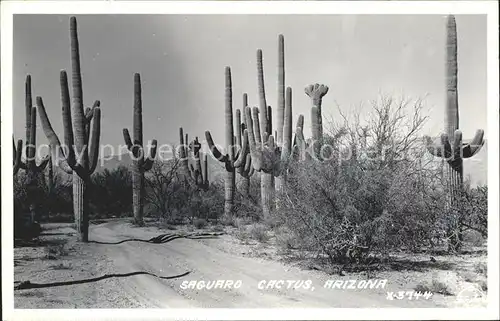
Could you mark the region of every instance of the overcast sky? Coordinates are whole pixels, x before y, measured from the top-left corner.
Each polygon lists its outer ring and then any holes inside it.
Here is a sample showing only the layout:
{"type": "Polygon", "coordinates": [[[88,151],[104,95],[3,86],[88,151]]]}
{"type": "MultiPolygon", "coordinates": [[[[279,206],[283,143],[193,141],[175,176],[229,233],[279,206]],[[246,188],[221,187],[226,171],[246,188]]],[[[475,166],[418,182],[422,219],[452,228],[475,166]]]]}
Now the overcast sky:
{"type": "MultiPolygon", "coordinates": [[[[305,114],[306,136],[310,136],[310,101],[303,91],[306,84],[323,83],[331,88],[323,103],[324,117],[337,117],[337,104],[345,111],[376,98],[379,93],[416,98],[425,96],[425,111],[431,118],[424,134],[436,135],[443,130],[445,91],[444,83],[445,18],[440,15],[161,15],[77,15],[85,106],[91,106],[95,99],[101,100],[102,114],[101,143],[106,144],[123,144],[122,128],[132,126],[133,76],[136,71],[142,74],[144,141],[155,138],[161,143],[178,142],[178,127],[182,125],[192,137],[196,135],[203,139],[205,130],[211,131],[217,143],[224,144],[224,66],[231,66],[233,78],[233,109],[241,108],[242,93],[248,92],[250,105],[257,105],[256,49],[263,49],[267,101],[275,108],[277,100],[277,40],[280,33],[285,36],[285,55],[286,85],[293,88],[294,124],[299,113],[305,114]]],[[[59,70],[66,69],[70,74],[69,15],[14,15],[14,66],[13,70],[14,136],[24,140],[24,81],[26,74],[32,74],[33,96],[42,96],[53,126],[63,141],[59,80],[59,70]]],[[[466,138],[471,138],[477,128],[486,129],[486,17],[477,15],[457,16],[458,41],[460,126],[466,138]]],[[[47,142],[39,127],[38,142],[47,142]]]]}

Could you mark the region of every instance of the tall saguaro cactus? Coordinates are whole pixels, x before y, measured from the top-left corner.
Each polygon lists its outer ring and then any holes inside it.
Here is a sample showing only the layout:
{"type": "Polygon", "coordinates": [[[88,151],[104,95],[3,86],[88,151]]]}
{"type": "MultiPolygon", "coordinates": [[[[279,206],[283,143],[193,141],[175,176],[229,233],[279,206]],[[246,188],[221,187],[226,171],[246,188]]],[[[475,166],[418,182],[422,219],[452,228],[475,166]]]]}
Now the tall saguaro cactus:
{"type": "Polygon", "coordinates": [[[144,224],[143,217],[143,205],[144,183],[144,173],[152,168],[156,154],[157,145],[157,141],[153,139],[149,157],[145,157],[145,150],[143,144],[142,104],[142,95],[140,74],[136,73],[134,76],[134,96],[133,119],[133,123],[134,141],[132,142],[128,129],[123,129],[123,135],[126,144],[133,157],[132,170],[133,207],[134,219],[134,224],[141,226],[144,224]]]}
{"type": "MultiPolygon", "coordinates": [[[[36,107],[33,107],[32,101],[31,80],[31,76],[27,74],[25,84],[25,102],[26,124],[26,146],[25,150],[26,156],[26,160],[24,163],[19,157],[18,168],[23,168],[26,172],[26,182],[27,196],[30,210],[34,216],[37,214],[38,205],[40,201],[40,195],[38,194],[39,180],[42,173],[49,161],[50,155],[44,158],[38,166],[36,163],[36,126],[37,112],[36,107]]],[[[18,141],[18,147],[16,151],[17,153],[21,153],[21,146],[18,141]]]]}
{"type": "MultiPolygon", "coordinates": [[[[484,130],[479,129],[472,140],[468,143],[462,142],[462,133],[459,129],[458,93],[457,89],[458,75],[457,52],[457,37],[455,16],[449,15],[447,19],[446,62],[446,88],[445,131],[441,136],[439,141],[433,143],[430,137],[426,137],[428,151],[435,156],[443,158],[447,162],[445,174],[446,183],[450,192],[450,198],[449,202],[453,205],[463,188],[463,159],[471,157],[478,153],[484,143],[484,130]]],[[[460,235],[456,233],[459,228],[456,218],[452,218],[449,227],[449,250],[453,251],[460,249],[460,235]]]]}
{"type": "Polygon", "coordinates": [[[57,165],[66,172],[73,175],[73,204],[76,226],[80,241],[88,242],[89,211],[88,206],[89,187],[91,174],[95,171],[98,161],[100,130],[100,116],[99,100],[94,104],[94,108],[84,111],[82,82],[80,68],[79,45],[77,31],[77,22],[75,17],[70,17],[70,31],[72,78],[72,100],[71,105],[66,71],[61,71],[60,76],[61,94],[65,144],[62,145],[49,120],[41,97],[37,97],[37,105],[39,109],[42,126],[45,134],[51,145],[51,151],[57,165]]]}
{"type": "MultiPolygon", "coordinates": [[[[254,109],[254,116],[259,122],[259,130],[254,132],[254,134],[260,136],[254,138],[257,144],[262,144],[268,147],[267,151],[276,149],[274,138],[272,135],[272,125],[270,121],[270,108],[267,104],[266,99],[264,78],[262,49],[257,49],[257,67],[259,102],[260,109],[254,109]],[[259,116],[259,110],[261,115],[259,116]]],[[[256,171],[260,171],[261,185],[261,198],[264,216],[267,218],[274,207],[275,188],[274,175],[275,168],[272,169],[267,166],[274,166],[275,155],[271,155],[270,151],[264,155],[255,153],[256,149],[252,152],[253,163],[256,171]],[[262,157],[270,157],[273,161],[267,161],[263,165],[262,157]],[[255,158],[260,156],[260,159],[255,158]]],[[[246,114],[247,119],[247,123],[250,128],[251,124],[246,114]]],[[[249,140],[253,139],[249,136],[249,140]]]]}
{"type": "Polygon", "coordinates": [[[322,101],[323,97],[327,94],[329,89],[326,85],[318,84],[313,84],[315,85],[310,85],[305,88],[305,93],[310,97],[312,104],[311,112],[312,134],[314,154],[318,159],[320,156],[320,152],[322,144],[323,135],[322,116],[322,101]]]}
{"type": "Polygon", "coordinates": [[[233,213],[235,185],[235,169],[241,167],[246,159],[248,152],[248,136],[244,134],[242,147],[235,156],[234,143],[233,112],[232,103],[232,88],[231,71],[230,67],[225,67],[225,130],[226,154],[223,155],[216,147],[212,138],[210,131],[206,131],[205,134],[208,145],[213,156],[225,165],[226,172],[225,181],[225,204],[224,215],[229,218],[233,213]]]}

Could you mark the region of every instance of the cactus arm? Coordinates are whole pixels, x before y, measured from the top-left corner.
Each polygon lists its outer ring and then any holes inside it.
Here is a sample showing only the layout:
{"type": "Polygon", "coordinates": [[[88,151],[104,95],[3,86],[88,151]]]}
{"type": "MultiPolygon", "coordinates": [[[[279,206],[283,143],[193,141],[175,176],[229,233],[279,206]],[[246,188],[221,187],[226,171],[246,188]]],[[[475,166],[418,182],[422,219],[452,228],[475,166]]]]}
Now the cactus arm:
{"type": "Polygon", "coordinates": [[[233,122],[232,99],[232,82],[231,71],[230,67],[226,67],[225,70],[225,133],[226,147],[226,151],[228,155],[229,161],[234,161],[234,139],[233,122]]]}
{"type": "Polygon", "coordinates": [[[285,94],[285,71],[284,67],[285,63],[284,52],[284,37],[281,33],[278,37],[278,103],[277,118],[278,116],[277,125],[277,134],[276,138],[277,140],[278,146],[282,146],[284,144],[283,140],[286,139],[283,137],[284,133],[283,129],[285,125],[286,120],[286,116],[285,114],[286,110],[285,101],[286,103],[285,94]]]}
{"type": "Polygon", "coordinates": [[[204,158],[204,183],[207,188],[209,183],[208,176],[208,157],[205,153],[204,158]]]}
{"type": "Polygon", "coordinates": [[[236,133],[235,138],[235,142],[237,146],[237,148],[241,149],[242,145],[242,139],[241,120],[241,111],[240,109],[236,109],[236,122],[235,129],[236,133]]]}
{"type": "MultiPolygon", "coordinates": [[[[289,86],[286,89],[286,94],[284,115],[281,140],[282,146],[282,151],[281,158],[285,161],[289,159],[291,151],[292,143],[292,90],[289,86]]],[[[279,130],[278,132],[278,138],[279,136],[279,130]]],[[[279,146],[279,141],[278,144],[279,146]]]]}
{"type": "Polygon", "coordinates": [[[244,130],[247,133],[253,167],[258,171],[262,168],[262,156],[260,152],[260,148],[261,144],[259,131],[254,131],[254,127],[258,129],[259,125],[258,113],[258,109],[254,109],[254,112],[252,116],[252,109],[249,107],[245,107],[245,116],[248,128],[244,130]],[[256,123],[255,125],[252,117],[254,117],[256,123]]]}
{"type": "Polygon", "coordinates": [[[32,106],[30,113],[30,137],[28,138],[28,142],[26,148],[26,158],[27,168],[30,169],[34,169],[36,166],[35,160],[36,148],[36,108],[32,106]]]}
{"type": "Polygon", "coordinates": [[[244,166],[244,162],[246,161],[247,156],[249,152],[248,141],[248,132],[245,131],[243,135],[243,144],[236,160],[233,166],[236,168],[240,168],[238,167],[244,166]]]}
{"type": "Polygon", "coordinates": [[[185,136],[184,154],[186,158],[189,157],[189,144],[188,133],[186,133],[185,136]]]}
{"type": "Polygon", "coordinates": [[[267,111],[267,125],[266,132],[269,134],[267,135],[271,135],[273,134],[272,123],[272,107],[270,106],[268,106],[267,111]]]}
{"type": "Polygon", "coordinates": [[[465,158],[469,158],[473,156],[478,153],[484,144],[484,140],[483,138],[484,134],[484,130],[480,129],[481,130],[477,130],[475,135],[471,142],[467,143],[462,146],[462,157],[465,158]]]}
{"type": "MultiPolygon", "coordinates": [[[[72,98],[73,108],[72,108],[74,124],[73,124],[75,144],[76,144],[77,151],[82,152],[84,147],[86,136],[85,130],[82,83],[79,50],[79,43],[77,31],[77,24],[76,17],[70,17],[70,38],[71,54],[72,76],[72,82],[73,96],[72,98]]],[[[83,166],[86,167],[86,154],[84,151],[81,161],[83,166]]]]}
{"type": "Polygon", "coordinates": [[[123,135],[125,143],[126,144],[129,151],[133,150],[132,149],[133,144],[129,133],[128,129],[124,128],[123,131],[123,135]]]}
{"type": "Polygon", "coordinates": [[[85,117],[85,122],[86,122],[85,126],[86,136],[87,134],[86,140],[87,144],[88,144],[90,137],[90,124],[92,120],[94,113],[95,108],[101,107],[100,106],[100,101],[98,100],[96,100],[92,108],[86,108],[85,117]]]}
{"type": "MultiPolygon", "coordinates": [[[[262,135],[268,129],[267,120],[268,122],[268,117],[267,113],[268,107],[266,100],[265,91],[264,81],[263,66],[263,62],[262,51],[260,48],[257,52],[257,61],[258,83],[258,90],[259,98],[260,112],[262,113],[260,121],[261,121],[260,126],[262,132],[258,134],[262,135]]],[[[262,142],[262,139],[258,140],[262,142]]]]}
{"type": "MultiPolygon", "coordinates": [[[[31,125],[31,111],[33,106],[32,102],[31,81],[31,75],[27,75],[26,77],[25,86],[25,108],[26,126],[25,131],[26,129],[26,144],[29,145],[31,125]]],[[[28,146],[26,146],[26,154],[27,156],[28,146]]]]}
{"type": "Polygon", "coordinates": [[[211,135],[210,131],[206,131],[205,134],[207,142],[207,143],[212,154],[216,159],[224,163],[226,163],[228,158],[227,155],[222,155],[222,154],[215,145],[211,135]]]}
{"type": "Polygon", "coordinates": [[[17,143],[17,149],[13,137],[13,147],[14,163],[13,165],[14,175],[16,175],[21,167],[21,163],[22,163],[21,159],[22,149],[22,144],[23,144],[22,140],[18,140],[17,143]]]}
{"type": "Polygon", "coordinates": [[[250,171],[251,166],[252,168],[251,155],[249,154],[247,154],[246,159],[244,166],[244,171],[245,173],[249,173],[250,171]]]}
{"type": "MultiPolygon", "coordinates": [[[[74,166],[75,167],[78,165],[75,163],[70,164],[61,146],[60,141],[57,135],[53,129],[46,113],[44,106],[43,101],[41,97],[37,97],[37,103],[38,109],[43,131],[50,143],[53,156],[58,148],[58,157],[55,157],[56,165],[63,169],[66,173],[71,174],[74,166]]],[[[73,146],[67,146],[67,149],[71,150],[73,146]]]]}
{"type": "MultiPolygon", "coordinates": [[[[184,139],[183,128],[181,127],[179,128],[179,132],[180,148],[180,158],[182,159],[186,157],[188,155],[185,155],[186,151],[185,147],[184,146],[184,139]]],[[[187,145],[187,140],[186,143],[187,145]]]]}
{"type": "Polygon", "coordinates": [[[74,150],[74,140],[72,123],[71,112],[69,91],[66,71],[62,70],[60,74],[61,100],[62,104],[63,127],[64,129],[64,139],[65,145],[68,151],[66,157],[69,165],[77,163],[76,162],[74,150]]]}
{"type": "Polygon", "coordinates": [[[149,152],[150,156],[145,160],[143,167],[145,171],[147,171],[151,170],[152,166],[153,166],[154,160],[156,156],[157,148],[157,141],[156,139],[152,141],[152,143],[151,148],[149,152]]]}
{"type": "Polygon", "coordinates": [[[90,123],[92,119],[95,108],[100,107],[100,101],[98,100],[96,100],[93,105],[92,107],[87,107],[85,111],[85,118],[87,123],[90,123]]]}
{"type": "Polygon", "coordinates": [[[253,127],[255,138],[257,145],[262,145],[265,141],[264,137],[265,133],[266,132],[262,133],[260,129],[265,130],[265,126],[263,129],[261,126],[261,124],[259,120],[259,115],[260,111],[257,107],[253,107],[252,112],[253,123],[253,127]]]}
{"type": "Polygon", "coordinates": [[[134,112],[133,125],[134,137],[134,141],[138,141],[138,144],[142,146],[143,141],[143,137],[142,106],[142,97],[141,78],[139,73],[134,73],[134,106],[133,108],[134,112]]]}
{"type": "Polygon", "coordinates": [[[92,123],[92,130],[91,141],[89,145],[89,158],[90,164],[89,168],[88,175],[90,175],[95,171],[98,161],[99,148],[100,134],[101,125],[100,124],[101,117],[100,112],[100,108],[95,108],[94,115],[92,123]]]}

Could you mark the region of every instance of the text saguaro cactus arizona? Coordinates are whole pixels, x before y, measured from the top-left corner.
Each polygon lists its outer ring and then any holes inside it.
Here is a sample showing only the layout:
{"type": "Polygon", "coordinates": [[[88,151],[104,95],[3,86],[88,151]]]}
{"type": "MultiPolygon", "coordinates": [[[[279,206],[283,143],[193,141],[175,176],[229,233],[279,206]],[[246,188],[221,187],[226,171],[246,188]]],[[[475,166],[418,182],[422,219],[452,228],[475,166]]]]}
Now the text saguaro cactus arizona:
{"type": "MultiPolygon", "coordinates": [[[[446,64],[446,88],[445,131],[437,142],[432,142],[431,137],[426,137],[428,151],[433,155],[445,159],[447,163],[445,175],[446,183],[450,192],[450,202],[453,203],[461,192],[463,187],[463,159],[471,157],[478,153],[484,143],[484,130],[481,129],[477,131],[473,139],[468,143],[463,143],[462,138],[462,133],[459,129],[459,111],[458,107],[457,76],[458,67],[457,62],[457,41],[456,22],[454,16],[447,16],[446,64]]],[[[459,215],[452,214],[448,228],[449,238],[449,249],[452,251],[458,250],[460,246],[460,241],[459,224],[456,218],[459,215]]]]}
{"type": "Polygon", "coordinates": [[[209,130],[205,132],[207,142],[211,152],[214,157],[225,165],[226,172],[225,181],[225,205],[224,214],[227,218],[233,214],[235,183],[235,169],[243,166],[245,160],[248,153],[248,138],[245,134],[243,138],[243,143],[239,152],[235,156],[234,143],[233,116],[232,103],[232,90],[231,71],[230,67],[225,67],[225,126],[226,154],[222,154],[215,145],[209,130]]]}
{"type": "Polygon", "coordinates": [[[66,71],[61,71],[60,76],[62,110],[65,144],[62,145],[49,120],[41,97],[37,97],[37,105],[40,111],[40,118],[44,132],[51,145],[51,152],[57,166],[61,167],[64,171],[73,175],[73,204],[77,230],[80,241],[88,242],[88,230],[89,218],[88,203],[90,176],[95,170],[98,163],[98,159],[100,132],[100,102],[96,101],[93,108],[88,108],[84,112],[82,80],[80,68],[79,45],[77,31],[77,22],[75,17],[70,17],[70,31],[72,78],[72,102],[70,103],[69,89],[66,71]]]}
{"type": "Polygon", "coordinates": [[[140,74],[136,73],[134,76],[134,95],[133,118],[133,129],[134,139],[133,143],[127,128],[123,129],[123,134],[126,145],[132,155],[132,176],[133,202],[134,224],[141,226],[144,224],[143,217],[144,179],[144,173],[152,168],[156,154],[157,145],[157,141],[153,139],[149,157],[145,157],[145,150],[143,144],[142,102],[142,95],[140,74]]]}

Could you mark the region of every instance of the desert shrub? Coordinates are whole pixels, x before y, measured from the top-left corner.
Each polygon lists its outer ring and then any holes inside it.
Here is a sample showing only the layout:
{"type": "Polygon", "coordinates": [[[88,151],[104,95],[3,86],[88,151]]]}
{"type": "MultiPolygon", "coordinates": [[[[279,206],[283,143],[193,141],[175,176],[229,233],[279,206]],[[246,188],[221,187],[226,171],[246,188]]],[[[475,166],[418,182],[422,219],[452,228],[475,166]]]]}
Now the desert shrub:
{"type": "Polygon", "coordinates": [[[110,170],[106,168],[104,171],[95,173],[92,178],[90,205],[92,216],[94,218],[118,217],[129,216],[132,214],[132,185],[131,174],[128,168],[124,166],[120,166],[115,169],[110,170]]]}
{"type": "Polygon", "coordinates": [[[284,192],[279,200],[283,205],[276,213],[277,221],[293,232],[300,250],[328,257],[332,264],[364,261],[371,251],[384,254],[393,249],[405,248],[415,250],[433,245],[434,240],[441,238],[443,228],[440,223],[445,203],[439,167],[433,157],[427,153],[418,133],[427,119],[422,114],[422,103],[418,100],[413,103],[384,98],[373,103],[370,109],[372,116],[363,125],[358,114],[352,120],[342,114],[343,124],[332,124],[330,133],[323,137],[323,142],[330,146],[328,154],[323,154],[322,162],[310,157],[289,163],[284,192]]]}
{"type": "Polygon", "coordinates": [[[251,238],[259,242],[264,243],[268,242],[270,237],[269,236],[267,227],[263,224],[257,223],[256,224],[250,225],[248,228],[248,233],[250,237],[251,238]]]}
{"type": "Polygon", "coordinates": [[[487,276],[487,264],[482,262],[478,262],[474,267],[474,271],[479,274],[481,274],[485,276],[487,276]]]}
{"type": "Polygon", "coordinates": [[[202,188],[197,186],[185,178],[179,169],[180,164],[177,158],[162,162],[155,162],[151,171],[147,173],[146,180],[146,205],[148,209],[148,214],[161,218],[170,223],[181,223],[188,222],[193,223],[198,218],[206,220],[217,220],[223,212],[224,206],[223,182],[219,181],[211,182],[207,188],[202,188]]]}
{"type": "Polygon", "coordinates": [[[202,229],[206,227],[207,223],[208,222],[204,219],[196,218],[198,219],[194,219],[193,224],[197,229],[202,229]]]}

